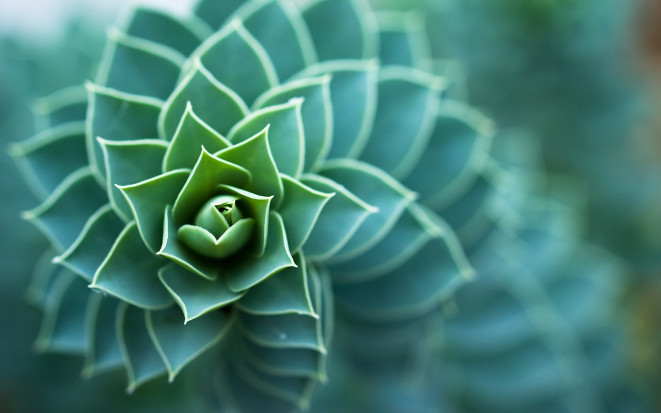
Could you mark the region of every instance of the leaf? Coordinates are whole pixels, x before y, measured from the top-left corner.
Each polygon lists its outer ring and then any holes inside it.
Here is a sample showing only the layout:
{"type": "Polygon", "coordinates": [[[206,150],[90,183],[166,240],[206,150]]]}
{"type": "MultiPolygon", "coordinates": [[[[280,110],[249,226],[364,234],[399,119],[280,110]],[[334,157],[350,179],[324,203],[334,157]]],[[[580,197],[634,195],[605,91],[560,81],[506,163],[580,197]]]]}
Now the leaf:
{"type": "Polygon", "coordinates": [[[167,143],[161,140],[147,140],[109,141],[98,138],[98,142],[102,147],[106,169],[106,189],[112,206],[119,216],[128,221],[132,215],[130,205],[117,186],[124,186],[138,183],[158,175],[167,149],[167,143]]]}
{"type": "Polygon", "coordinates": [[[421,210],[425,214],[428,228],[433,231],[435,236],[403,265],[393,271],[374,279],[359,283],[334,285],[334,292],[338,307],[345,308],[357,317],[367,320],[401,320],[423,314],[445,302],[456,290],[460,285],[473,276],[473,270],[467,262],[460,244],[450,227],[429,213],[421,210]]]}
{"type": "Polygon", "coordinates": [[[184,56],[178,52],[164,45],[147,40],[130,36],[115,29],[108,32],[108,45],[104,56],[99,67],[96,83],[112,89],[136,95],[150,96],[161,100],[167,98],[175,86],[182,66],[184,62],[184,56]]]}
{"type": "Polygon", "coordinates": [[[222,84],[200,63],[199,59],[193,59],[192,67],[167,100],[158,118],[158,130],[161,137],[170,141],[174,136],[189,103],[195,108],[197,116],[219,134],[223,135],[227,133],[233,125],[249,113],[248,107],[235,91],[222,84]]]}
{"type": "Polygon", "coordinates": [[[285,269],[249,289],[246,293],[235,305],[243,311],[251,314],[268,315],[294,313],[315,316],[308,290],[308,276],[306,270],[305,261],[302,255],[296,255],[294,261],[297,266],[285,269]]]}
{"type": "Polygon", "coordinates": [[[284,194],[283,201],[278,211],[282,217],[291,251],[298,251],[306,242],[326,204],[335,195],[317,191],[305,185],[299,181],[282,174],[282,180],[284,188],[284,194]]]}
{"type": "Polygon", "coordinates": [[[274,315],[268,315],[264,316],[251,314],[239,311],[237,321],[242,330],[247,338],[262,346],[276,348],[298,348],[314,350],[322,354],[326,353],[325,345],[318,329],[318,319],[307,315],[292,314],[274,315]]]}
{"type": "Polygon", "coordinates": [[[353,61],[327,62],[309,67],[303,73],[300,77],[331,76],[330,87],[330,93],[333,123],[331,144],[327,157],[331,159],[335,158],[356,157],[362,150],[370,134],[376,110],[377,98],[378,64],[374,59],[370,61],[353,61]]]}
{"type": "Polygon", "coordinates": [[[244,295],[231,292],[227,286],[223,278],[219,278],[213,281],[198,277],[178,265],[171,264],[162,268],[159,272],[159,277],[161,281],[172,295],[184,314],[184,324],[212,311],[219,309],[241,298],[244,295]]]}
{"type": "Polygon", "coordinates": [[[264,108],[270,106],[285,104],[295,98],[302,98],[301,115],[305,140],[305,156],[303,170],[307,171],[317,168],[327,155],[332,142],[333,124],[333,110],[330,95],[330,89],[331,75],[307,78],[299,81],[293,81],[286,84],[274,87],[259,97],[255,104],[256,109],[264,108]]]}
{"type": "Polygon", "coordinates": [[[87,92],[84,86],[81,84],[74,86],[63,88],[45,97],[38,99],[33,106],[33,112],[47,119],[47,127],[52,128],[66,123],[83,121],[86,117],[88,105],[87,92]]]}
{"type": "Polygon", "coordinates": [[[393,68],[389,70],[382,70],[378,86],[378,104],[371,135],[359,159],[382,169],[396,178],[404,176],[412,169],[425,150],[433,130],[440,92],[442,85],[440,78],[433,78],[423,73],[403,68],[393,68]]]}
{"type": "Polygon", "coordinates": [[[226,0],[222,1],[212,0],[201,0],[196,3],[194,11],[197,16],[205,21],[213,30],[220,28],[223,23],[246,1],[244,0],[226,0]]]}
{"type": "Polygon", "coordinates": [[[211,155],[203,147],[196,164],[176,199],[173,208],[174,224],[179,226],[193,222],[195,216],[202,206],[215,195],[219,194],[219,185],[229,185],[243,187],[251,178],[250,171],[230,161],[211,155]]]}
{"type": "Polygon", "coordinates": [[[237,17],[242,20],[245,27],[255,38],[268,54],[280,79],[287,79],[316,60],[315,51],[307,27],[296,9],[289,2],[273,1],[263,1],[259,2],[249,2],[237,12],[237,17]]]}
{"type": "Polygon", "coordinates": [[[128,202],[142,238],[149,249],[154,252],[158,251],[162,247],[164,230],[163,225],[166,206],[173,205],[190,174],[189,170],[174,170],[133,185],[119,187],[128,202]]]}
{"type": "Polygon", "coordinates": [[[323,176],[309,174],[302,177],[301,182],[315,190],[327,193],[334,193],[333,197],[327,201],[317,219],[304,245],[304,251],[307,256],[312,257],[316,260],[323,260],[333,255],[343,247],[355,233],[369,215],[377,212],[376,208],[372,207],[350,192],[343,186],[323,176]]]}
{"type": "Polygon", "coordinates": [[[176,169],[189,168],[193,168],[200,154],[200,147],[204,147],[209,153],[213,153],[231,146],[229,142],[214,130],[194,113],[190,102],[188,101],[185,112],[181,119],[173,138],[167,150],[163,163],[163,171],[168,172],[176,169]]]}
{"type": "Polygon", "coordinates": [[[246,102],[250,104],[263,92],[278,83],[278,78],[272,62],[266,52],[260,44],[245,28],[239,19],[234,19],[219,31],[207,39],[194,54],[214,78],[235,92],[246,102]]]}
{"type": "Polygon", "coordinates": [[[278,205],[282,198],[283,190],[283,186],[269,145],[268,128],[261,131],[254,136],[240,143],[236,144],[231,147],[216,153],[215,156],[226,161],[240,166],[249,171],[251,178],[249,184],[242,187],[251,192],[266,197],[273,197],[275,205],[278,205]]]}
{"type": "Polygon", "coordinates": [[[416,12],[405,13],[389,11],[379,13],[377,17],[379,29],[380,63],[384,66],[392,65],[407,66],[427,71],[431,69],[432,56],[423,18],[416,12]]]}
{"type": "Polygon", "coordinates": [[[435,205],[447,204],[476,179],[478,171],[483,167],[487,160],[489,148],[493,134],[493,126],[490,121],[461,103],[444,103],[439,111],[435,127],[426,150],[413,169],[403,181],[406,186],[419,193],[423,202],[435,205]],[[431,175],[435,179],[428,179],[431,175]]]}
{"type": "Polygon", "coordinates": [[[251,218],[243,218],[235,223],[230,227],[218,238],[206,229],[196,225],[183,225],[178,230],[178,237],[183,243],[195,252],[208,258],[217,259],[223,259],[231,257],[247,244],[253,236],[255,224],[255,220],[251,218]]]}
{"type": "Polygon", "coordinates": [[[135,38],[140,38],[164,45],[176,50],[184,56],[190,55],[203,39],[211,35],[211,31],[201,22],[192,18],[184,18],[181,16],[174,17],[163,11],[141,7],[136,7],[133,10],[125,29],[126,34],[135,38]]]}
{"type": "Polygon", "coordinates": [[[52,261],[56,256],[55,251],[51,248],[47,248],[36,260],[26,291],[26,301],[38,308],[43,309],[46,303],[49,292],[52,288],[55,280],[64,269],[62,266],[54,266],[52,261]]]}
{"type": "Polygon", "coordinates": [[[376,20],[368,5],[358,0],[336,0],[332,1],[318,0],[311,3],[309,7],[303,11],[303,17],[308,27],[320,61],[344,59],[368,59],[376,56],[378,43],[376,20]],[[336,30],[339,26],[343,30],[336,30]],[[329,33],[334,33],[330,37],[329,33]]]}
{"type": "Polygon", "coordinates": [[[149,311],[145,313],[148,332],[153,341],[167,368],[169,375],[169,381],[172,382],[177,374],[188,364],[194,360],[201,354],[208,350],[220,341],[227,332],[232,323],[231,317],[222,312],[216,312],[200,318],[192,322],[184,324],[179,309],[174,306],[168,309],[159,311],[149,311]]]}
{"type": "Polygon", "coordinates": [[[156,128],[158,116],[162,104],[160,100],[144,96],[132,95],[89,83],[85,84],[89,94],[89,106],[86,137],[87,149],[90,160],[90,164],[95,175],[100,180],[105,180],[105,167],[103,163],[103,153],[96,139],[98,137],[108,140],[154,139],[159,136],[156,128]]]}
{"type": "Polygon", "coordinates": [[[85,145],[85,126],[83,122],[69,122],[46,130],[27,140],[10,146],[10,155],[15,158],[28,183],[40,197],[44,198],[54,191],[59,184],[72,172],[87,165],[88,161],[85,145]]]}
{"type": "Polygon", "coordinates": [[[94,179],[88,168],[82,168],[68,176],[46,200],[36,208],[24,213],[23,217],[35,225],[50,241],[55,249],[62,251],[71,245],[78,237],[85,225],[87,218],[108,201],[106,195],[94,179]]]}
{"type": "Polygon", "coordinates": [[[163,259],[155,255],[145,247],[140,236],[135,222],[130,222],[124,229],[115,242],[110,252],[96,273],[90,287],[107,293],[133,305],[145,309],[159,309],[168,306],[172,301],[170,296],[160,283],[157,276],[159,268],[164,265],[163,259]]]}
{"type": "Polygon", "coordinates": [[[240,292],[246,290],[263,281],[269,277],[287,268],[296,266],[288,248],[286,236],[281,216],[275,212],[271,212],[269,217],[266,246],[262,254],[258,255],[249,254],[224,262],[220,269],[221,273],[225,276],[230,289],[235,292],[240,292]]]}
{"type": "Polygon", "coordinates": [[[267,129],[268,129],[268,144],[279,172],[298,177],[302,173],[305,156],[305,140],[301,114],[302,100],[297,98],[282,105],[268,107],[254,112],[235,125],[229,133],[228,138],[233,144],[241,143],[267,129]]]}
{"type": "Polygon", "coordinates": [[[398,182],[382,171],[370,165],[357,161],[346,159],[326,163],[324,167],[320,172],[325,176],[344,186],[359,198],[378,208],[376,212],[367,217],[353,236],[332,259],[337,262],[357,256],[368,250],[385,237],[405,209],[415,198],[415,194],[405,188],[398,182]]]}
{"type": "Polygon", "coordinates": [[[64,270],[58,275],[48,296],[44,317],[35,346],[40,351],[47,351],[74,354],[82,353],[86,347],[85,324],[85,312],[80,310],[86,308],[89,292],[85,283],[68,270],[64,270]]]}
{"type": "Polygon", "coordinates": [[[87,378],[91,377],[95,374],[118,367],[123,366],[123,360],[122,351],[118,339],[116,327],[117,308],[119,303],[116,299],[104,297],[100,294],[91,294],[89,304],[87,308],[87,348],[84,367],[82,375],[87,378]]]}
{"type": "Polygon", "coordinates": [[[159,353],[154,346],[146,327],[144,311],[140,309],[123,302],[118,306],[117,313],[117,333],[125,364],[128,377],[128,385],[127,390],[130,394],[140,385],[166,372],[166,367],[163,363],[159,353]]]}
{"type": "Polygon", "coordinates": [[[328,269],[332,272],[334,283],[340,284],[361,282],[376,278],[390,271],[398,269],[423,247],[434,235],[425,219],[421,217],[416,204],[411,204],[400,217],[397,222],[384,238],[372,248],[354,258],[336,265],[331,265],[328,269]]]}
{"type": "Polygon", "coordinates": [[[62,264],[79,275],[83,277],[86,281],[91,282],[97,270],[113,246],[114,240],[118,237],[124,226],[122,220],[115,214],[110,205],[105,205],[93,214],[86,223],[80,235],[74,243],[64,252],[53,260],[54,263],[62,264]]]}
{"type": "Polygon", "coordinates": [[[235,187],[225,186],[220,187],[226,193],[238,197],[237,204],[241,210],[245,212],[255,220],[254,226],[255,230],[255,234],[253,235],[251,244],[246,251],[250,251],[258,256],[264,254],[267,242],[267,235],[269,228],[269,214],[271,207],[272,197],[263,197],[243,190],[235,187]]]}

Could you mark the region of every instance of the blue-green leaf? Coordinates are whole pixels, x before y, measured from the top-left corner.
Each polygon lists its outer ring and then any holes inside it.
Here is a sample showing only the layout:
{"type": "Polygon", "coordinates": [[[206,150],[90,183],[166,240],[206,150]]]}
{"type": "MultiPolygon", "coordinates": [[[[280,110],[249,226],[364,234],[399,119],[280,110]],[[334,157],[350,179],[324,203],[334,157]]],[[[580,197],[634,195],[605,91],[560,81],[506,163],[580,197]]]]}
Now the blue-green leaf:
{"type": "Polygon", "coordinates": [[[193,168],[200,155],[200,148],[204,147],[209,153],[213,153],[229,147],[230,143],[201,119],[193,112],[192,105],[188,101],[185,112],[180,121],[179,125],[169,146],[163,162],[163,172],[168,172],[176,169],[187,168],[193,168]]]}
{"type": "Polygon", "coordinates": [[[44,131],[30,139],[11,146],[10,153],[17,161],[33,190],[40,196],[45,198],[70,174],[80,168],[87,165],[88,161],[85,145],[85,127],[84,122],[69,122],[44,131]]]}
{"type": "Polygon", "coordinates": [[[335,195],[320,192],[309,187],[297,180],[282,175],[282,180],[284,188],[284,194],[283,201],[278,211],[282,217],[286,231],[290,250],[293,251],[298,251],[306,242],[326,204],[335,195]]]}
{"type": "Polygon", "coordinates": [[[119,187],[130,205],[133,216],[137,224],[140,234],[148,248],[154,252],[160,250],[163,242],[163,227],[166,205],[173,205],[190,174],[189,170],[175,170],[155,177],[133,185],[119,187]]]}
{"type": "Polygon", "coordinates": [[[239,311],[237,321],[247,338],[262,346],[277,348],[302,348],[314,350],[324,354],[326,353],[325,344],[318,328],[318,319],[307,315],[292,314],[274,315],[256,315],[239,311]]]}
{"type": "Polygon", "coordinates": [[[158,280],[158,269],[165,264],[163,259],[153,254],[144,244],[140,236],[135,222],[131,222],[124,229],[117,239],[110,252],[103,263],[99,268],[90,287],[105,292],[131,304],[146,309],[160,309],[170,304],[173,300],[158,280]]]}
{"type": "Polygon", "coordinates": [[[269,218],[266,245],[262,254],[258,255],[248,254],[243,257],[238,257],[224,263],[221,267],[220,271],[226,278],[230,289],[235,292],[240,292],[246,290],[272,276],[278,272],[287,268],[296,266],[289,250],[284,226],[282,220],[279,214],[275,212],[271,212],[269,218]]]}
{"type": "Polygon", "coordinates": [[[168,144],[161,140],[146,140],[112,141],[98,138],[98,142],[102,147],[106,169],[106,188],[111,204],[119,216],[126,221],[130,220],[132,213],[130,205],[121,192],[118,186],[132,185],[159,175],[168,144]]]}
{"type": "Polygon", "coordinates": [[[160,99],[166,99],[175,86],[185,58],[178,52],[161,44],[127,35],[115,29],[110,31],[108,35],[108,44],[106,53],[100,65],[96,83],[106,87],[137,95],[151,96],[160,99]]]}
{"type": "Polygon", "coordinates": [[[281,201],[283,192],[283,186],[269,145],[268,128],[258,133],[251,138],[215,154],[216,157],[240,166],[249,171],[251,178],[248,185],[242,187],[258,195],[273,198],[276,205],[281,201]]]}
{"type": "Polygon", "coordinates": [[[295,261],[296,267],[287,268],[274,275],[249,289],[245,295],[235,305],[245,312],[262,315],[284,314],[289,313],[304,314],[315,316],[308,290],[308,278],[305,261],[302,255],[295,255],[295,261]]]}
{"type": "Polygon", "coordinates": [[[343,247],[355,233],[369,215],[378,212],[375,208],[361,200],[343,186],[325,177],[311,174],[302,176],[301,182],[317,191],[334,194],[323,207],[323,212],[318,217],[304,245],[305,256],[311,256],[318,260],[324,259],[333,255],[343,247]]]}
{"type": "Polygon", "coordinates": [[[158,311],[146,311],[146,321],[149,334],[153,341],[167,368],[169,375],[169,381],[172,382],[177,374],[189,363],[202,353],[218,343],[227,332],[231,325],[232,317],[222,312],[216,312],[185,324],[181,313],[177,307],[170,307],[169,309],[158,311]]]}
{"type": "Polygon", "coordinates": [[[220,83],[198,60],[194,59],[190,70],[167,100],[158,119],[158,128],[161,138],[171,140],[174,136],[189,103],[195,108],[196,115],[219,134],[223,135],[227,133],[233,125],[244,117],[249,111],[245,102],[232,90],[225,85],[220,83]]]}
{"type": "Polygon", "coordinates": [[[85,323],[85,309],[89,296],[89,290],[85,283],[68,270],[64,270],[58,276],[48,296],[41,328],[35,346],[38,350],[76,354],[84,352],[86,346],[85,323]]]}
{"type": "Polygon", "coordinates": [[[178,265],[171,264],[159,270],[159,278],[168,290],[180,307],[184,315],[184,324],[212,311],[219,309],[241,298],[243,294],[232,293],[227,286],[223,278],[220,278],[212,281],[196,276],[178,265]]]}
{"type": "Polygon", "coordinates": [[[268,128],[268,139],[269,147],[279,171],[298,178],[303,170],[305,155],[305,139],[301,113],[302,99],[296,98],[284,104],[268,107],[254,112],[235,125],[229,133],[228,138],[232,143],[241,143],[258,134],[268,128]]]}
{"type": "Polygon", "coordinates": [[[377,98],[378,64],[374,59],[370,61],[334,61],[311,66],[304,71],[303,75],[307,77],[327,75],[331,76],[330,89],[330,96],[332,111],[332,137],[327,158],[356,157],[362,150],[371,132],[376,110],[377,98]]]}
{"type": "Polygon", "coordinates": [[[264,48],[268,54],[280,79],[287,79],[314,61],[316,57],[313,45],[308,31],[296,8],[289,2],[275,1],[249,2],[237,12],[237,17],[241,19],[246,28],[264,48]]]}
{"type": "Polygon", "coordinates": [[[378,87],[378,104],[371,135],[361,155],[361,159],[384,170],[397,178],[404,176],[412,169],[425,150],[433,129],[437,111],[439,94],[443,84],[439,78],[434,78],[420,72],[404,68],[382,69],[378,87]]]}
{"type": "Polygon", "coordinates": [[[221,1],[213,0],[201,0],[196,3],[195,10],[195,14],[205,21],[213,30],[218,29],[241,5],[245,3],[245,0],[225,0],[221,1]]]}
{"type": "Polygon", "coordinates": [[[207,39],[196,52],[194,56],[200,60],[202,64],[218,81],[237,93],[244,101],[250,104],[263,92],[278,83],[278,79],[275,69],[266,52],[260,44],[245,28],[239,19],[234,19],[215,34],[207,39]]]}
{"type": "Polygon", "coordinates": [[[304,10],[303,15],[311,34],[320,61],[343,59],[360,59],[376,57],[378,42],[376,20],[368,4],[361,0],[317,0],[304,10]],[[336,30],[339,26],[343,30],[336,30]]]}
{"type": "Polygon", "coordinates": [[[88,377],[101,372],[119,367],[123,364],[123,360],[122,351],[118,339],[116,327],[117,307],[120,302],[112,298],[105,297],[101,294],[92,294],[87,310],[87,349],[85,363],[83,370],[83,376],[88,377]]]}
{"type": "Polygon", "coordinates": [[[104,260],[113,245],[114,241],[119,235],[125,225],[121,220],[114,212],[110,205],[106,205],[102,207],[90,217],[77,240],[61,255],[55,258],[53,262],[61,264],[83,277],[86,281],[91,282],[97,270],[104,260]]]}
{"type": "Polygon", "coordinates": [[[62,251],[71,245],[78,237],[84,227],[87,220],[94,212],[107,202],[107,196],[94,179],[88,168],[78,170],[67,177],[57,189],[38,207],[24,213],[24,217],[40,229],[51,242],[54,248],[62,251]]]}
{"type": "Polygon", "coordinates": [[[165,45],[179,52],[184,56],[190,55],[203,39],[211,35],[211,31],[201,21],[192,18],[176,17],[159,10],[140,7],[136,7],[129,19],[129,21],[124,30],[130,36],[145,39],[157,43],[165,45]]]}
{"type": "Polygon", "coordinates": [[[261,96],[255,103],[255,109],[284,104],[296,98],[304,98],[301,108],[301,112],[305,141],[305,162],[303,170],[308,171],[317,168],[327,155],[331,145],[333,129],[333,110],[330,95],[330,84],[332,77],[327,75],[290,82],[286,84],[274,87],[261,96]]]}
{"type": "Polygon", "coordinates": [[[83,84],[80,84],[59,90],[43,98],[37,100],[33,106],[33,112],[47,119],[47,127],[53,128],[53,127],[71,122],[84,121],[87,112],[88,94],[83,84]]]}
{"type": "Polygon", "coordinates": [[[145,320],[144,311],[122,302],[118,307],[117,312],[117,334],[126,367],[128,378],[128,386],[127,390],[130,394],[140,385],[152,379],[165,373],[167,370],[147,331],[145,320]]]}
{"type": "Polygon", "coordinates": [[[129,94],[89,83],[86,83],[89,95],[89,105],[86,136],[87,149],[91,167],[97,178],[101,180],[105,179],[105,168],[103,164],[103,153],[96,139],[98,137],[109,140],[155,139],[159,136],[156,127],[159,113],[163,102],[157,99],[143,96],[129,94]]]}
{"type": "Polygon", "coordinates": [[[405,13],[395,12],[382,12],[377,15],[379,28],[380,62],[383,66],[394,65],[407,66],[429,71],[431,67],[431,52],[424,21],[418,13],[414,12],[405,13]]]}
{"type": "Polygon", "coordinates": [[[326,163],[320,173],[344,186],[359,198],[378,208],[377,212],[368,216],[354,235],[334,257],[335,262],[351,258],[363,253],[385,237],[407,206],[414,200],[416,195],[384,172],[370,165],[357,161],[345,159],[326,163]]]}

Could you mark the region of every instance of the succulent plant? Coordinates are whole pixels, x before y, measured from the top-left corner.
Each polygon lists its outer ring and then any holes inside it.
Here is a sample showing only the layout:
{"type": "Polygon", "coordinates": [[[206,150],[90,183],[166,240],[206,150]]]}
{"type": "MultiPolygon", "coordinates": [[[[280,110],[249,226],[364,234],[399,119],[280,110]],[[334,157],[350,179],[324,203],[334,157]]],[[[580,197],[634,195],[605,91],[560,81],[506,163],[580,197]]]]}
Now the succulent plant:
{"type": "Polygon", "coordinates": [[[37,266],[29,297],[45,311],[37,346],[40,350],[84,354],[86,376],[125,366],[131,391],[155,377],[167,374],[171,382],[189,364],[197,365],[205,393],[218,394],[215,404],[244,411],[285,411],[308,408],[315,387],[326,380],[326,358],[331,348],[335,311],[375,323],[403,323],[437,313],[441,305],[473,272],[455,235],[433,209],[458,195],[467,184],[465,176],[487,151],[491,124],[462,104],[446,99],[444,79],[427,72],[428,53],[409,42],[400,42],[402,29],[387,38],[388,16],[376,16],[363,0],[326,0],[296,3],[284,0],[199,1],[193,15],[181,18],[141,7],[131,11],[120,27],[111,30],[95,81],[66,89],[41,100],[36,109],[48,118],[49,127],[11,150],[43,203],[23,215],[47,236],[51,246],[37,266]]]}

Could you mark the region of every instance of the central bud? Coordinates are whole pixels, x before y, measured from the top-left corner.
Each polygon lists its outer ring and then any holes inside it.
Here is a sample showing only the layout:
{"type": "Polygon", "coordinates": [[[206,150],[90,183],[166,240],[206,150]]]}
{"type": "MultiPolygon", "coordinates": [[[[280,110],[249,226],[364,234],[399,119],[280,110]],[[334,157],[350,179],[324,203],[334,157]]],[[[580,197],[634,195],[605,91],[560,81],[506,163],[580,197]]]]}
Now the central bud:
{"type": "Polygon", "coordinates": [[[236,253],[248,243],[252,237],[254,226],[254,218],[245,218],[239,206],[240,202],[239,197],[231,195],[220,195],[212,198],[203,205],[195,216],[194,225],[184,225],[178,229],[178,233],[180,240],[194,251],[208,258],[220,259],[228,257],[236,253]]]}

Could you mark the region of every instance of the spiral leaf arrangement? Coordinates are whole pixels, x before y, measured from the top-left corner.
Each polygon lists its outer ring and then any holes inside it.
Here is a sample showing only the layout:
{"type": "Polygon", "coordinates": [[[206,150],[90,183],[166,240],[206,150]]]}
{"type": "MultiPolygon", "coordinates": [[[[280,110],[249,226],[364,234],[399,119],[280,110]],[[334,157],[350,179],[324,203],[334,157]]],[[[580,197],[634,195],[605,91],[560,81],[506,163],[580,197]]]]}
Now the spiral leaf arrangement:
{"type": "Polygon", "coordinates": [[[201,0],[191,16],[179,18],[157,11],[136,7],[119,28],[111,29],[96,80],[55,94],[39,102],[38,110],[49,118],[50,127],[12,149],[42,203],[24,216],[44,233],[52,246],[36,269],[29,296],[45,311],[37,346],[43,350],[84,354],[86,376],[123,366],[127,370],[129,392],[153,378],[166,373],[171,381],[189,364],[211,353],[214,361],[210,372],[223,405],[243,411],[288,411],[308,408],[315,386],[326,379],[326,357],[330,349],[335,304],[362,321],[405,323],[435,311],[472,272],[457,238],[435,211],[466,188],[466,172],[483,158],[491,125],[461,104],[447,102],[444,79],[429,73],[424,33],[387,15],[376,15],[363,0],[326,0],[298,3],[283,0],[224,1],[201,0]]]}

